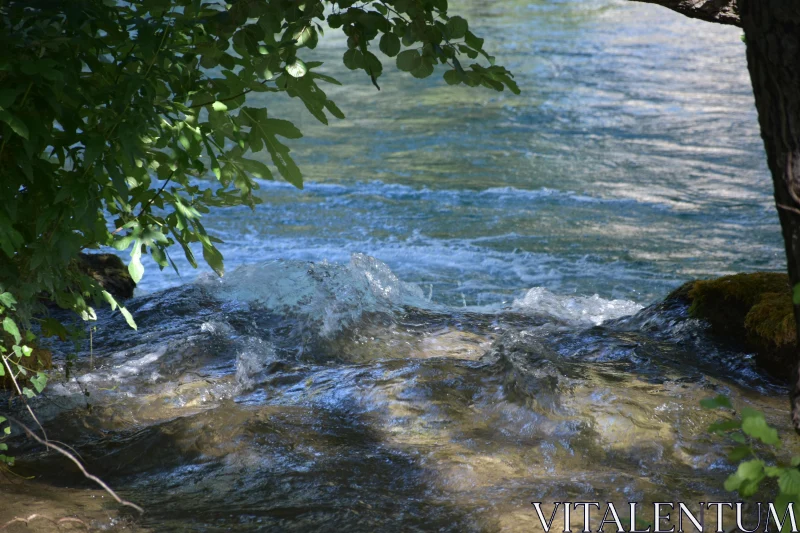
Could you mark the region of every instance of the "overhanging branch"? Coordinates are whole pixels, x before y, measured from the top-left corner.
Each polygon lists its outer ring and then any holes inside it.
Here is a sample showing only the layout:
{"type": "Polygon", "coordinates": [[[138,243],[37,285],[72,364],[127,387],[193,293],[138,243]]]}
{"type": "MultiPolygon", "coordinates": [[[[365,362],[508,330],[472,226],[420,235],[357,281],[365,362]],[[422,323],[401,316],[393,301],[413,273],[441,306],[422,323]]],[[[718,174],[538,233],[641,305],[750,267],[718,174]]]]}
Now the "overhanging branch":
{"type": "Polygon", "coordinates": [[[647,3],[656,4],[671,9],[688,17],[716,23],[732,25],[741,27],[741,23],[738,11],[736,0],[632,0],[647,3]]]}

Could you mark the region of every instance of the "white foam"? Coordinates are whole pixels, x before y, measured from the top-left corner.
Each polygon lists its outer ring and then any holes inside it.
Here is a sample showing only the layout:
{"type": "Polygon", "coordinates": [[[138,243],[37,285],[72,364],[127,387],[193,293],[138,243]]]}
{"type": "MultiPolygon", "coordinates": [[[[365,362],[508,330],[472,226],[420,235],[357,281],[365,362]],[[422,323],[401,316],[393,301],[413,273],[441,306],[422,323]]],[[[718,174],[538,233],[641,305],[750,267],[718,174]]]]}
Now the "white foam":
{"type": "Polygon", "coordinates": [[[353,254],[348,264],[334,263],[278,260],[254,265],[245,265],[238,268],[229,276],[219,279],[212,276],[202,277],[200,282],[219,292],[221,298],[243,302],[252,302],[283,316],[291,316],[300,320],[300,325],[324,337],[330,337],[346,328],[358,323],[365,315],[373,313],[390,314],[402,305],[410,305],[425,302],[423,291],[415,285],[403,282],[394,275],[388,266],[374,258],[363,254],[353,254]]]}
{"type": "Polygon", "coordinates": [[[599,325],[606,321],[634,314],[644,307],[632,301],[615,299],[611,300],[603,299],[596,294],[590,297],[557,295],[541,287],[536,287],[529,290],[522,299],[515,299],[512,304],[512,309],[519,312],[527,313],[544,314],[571,322],[599,325]]]}

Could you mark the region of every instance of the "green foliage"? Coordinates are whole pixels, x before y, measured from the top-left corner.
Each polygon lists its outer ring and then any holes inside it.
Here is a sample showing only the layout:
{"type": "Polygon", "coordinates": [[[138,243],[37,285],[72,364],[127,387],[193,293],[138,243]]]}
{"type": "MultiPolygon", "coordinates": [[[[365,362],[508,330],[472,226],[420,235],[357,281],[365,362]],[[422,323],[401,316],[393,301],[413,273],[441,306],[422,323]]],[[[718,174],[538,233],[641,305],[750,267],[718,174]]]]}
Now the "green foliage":
{"type": "MultiPolygon", "coordinates": [[[[35,336],[29,331],[23,334],[11,315],[15,310],[17,302],[10,292],[0,292],[0,321],[5,342],[0,342],[0,385],[7,385],[28,398],[33,398],[44,389],[47,383],[47,375],[42,371],[44,366],[34,353],[30,343],[35,340],[35,336]]],[[[0,416],[0,452],[8,451],[7,445],[1,441],[10,434],[10,428],[5,417],[0,416]]],[[[14,458],[4,453],[0,453],[0,465],[13,466],[14,458]]]]}
{"type": "Polygon", "coordinates": [[[33,351],[22,339],[37,315],[42,335],[67,336],[66,327],[47,315],[43,300],[77,312],[85,321],[96,318],[92,305],[107,304],[135,328],[134,317],[94,280],[80,269],[77,259],[81,251],[107,246],[129,253],[128,272],[136,283],[144,276],[143,256],[149,254],[160,268],[175,267],[169,252],[179,246],[191,266],[198,266],[191,244],[200,245],[204,261],[220,276],[224,274],[224,259],[200,219],[213,208],[257,205],[257,179],[272,180],[276,174],[299,188],[304,180],[286,142],[303,136],[293,124],[274,116],[282,97],[298,98],[312,116],[322,123],[345,116],[322,88],[339,81],[319,71],[322,63],[309,59],[326,29],[341,30],[347,38],[343,59],[345,68],[364,71],[376,88],[384,67],[378,49],[417,79],[431,75],[437,66],[444,68],[447,83],[519,92],[510,72],[496,64],[463,18],[450,16],[446,0],[300,0],[69,0],[7,0],[0,2],[0,212],[0,320],[5,336],[0,341],[0,376],[27,378],[19,394],[32,397],[46,385],[46,375],[25,363],[33,351]],[[270,109],[246,105],[250,93],[270,93],[270,109]],[[476,61],[462,65],[463,56],[476,61]],[[265,151],[269,159],[254,155],[265,151]]]}
{"type": "Polygon", "coordinates": [[[75,1],[11,0],[0,4],[0,145],[0,214],[0,284],[20,301],[16,312],[23,323],[35,312],[37,295],[46,294],[51,301],[91,319],[91,302],[111,302],[95,282],[79,272],[74,261],[80,251],[107,245],[129,253],[129,273],[137,283],[144,275],[143,256],[149,253],[161,269],[173,265],[168,250],[178,244],[192,266],[198,265],[190,244],[199,243],[205,260],[220,276],[224,273],[223,258],[200,219],[211,207],[255,206],[257,179],[273,179],[275,173],[300,188],[303,177],[284,140],[303,136],[292,123],[274,117],[270,109],[246,106],[250,93],[270,93],[299,99],[320,123],[345,116],[325,93],[321,85],[340,83],[319,71],[321,63],[300,57],[311,55],[326,27],[342,31],[348,37],[343,59],[346,68],[363,70],[376,86],[384,66],[375,49],[396,58],[397,66],[418,78],[430,75],[437,64],[446,67],[446,82],[519,91],[508,70],[496,65],[463,18],[449,15],[446,0],[337,1],[242,0],[226,2],[194,0],[75,1]],[[463,55],[472,60],[482,56],[488,64],[461,65],[463,55]],[[267,150],[271,166],[252,155],[267,150]],[[196,179],[213,175],[217,183],[196,179]]]}
{"type": "MultiPolygon", "coordinates": [[[[800,517],[800,456],[793,457],[789,465],[770,465],[767,460],[758,457],[757,451],[771,448],[779,448],[781,444],[777,430],[768,424],[763,413],[748,407],[741,409],[741,416],[716,422],[709,427],[709,433],[724,434],[735,443],[729,453],[729,461],[739,464],[736,471],[727,478],[724,484],[725,490],[738,492],[741,497],[750,498],[756,494],[765,480],[774,480],[771,490],[777,489],[777,494],[773,501],[779,517],[783,517],[789,503],[793,503],[793,509],[796,519],[800,517]]],[[[720,395],[715,398],[704,399],[700,403],[705,409],[734,409],[728,397],[720,395]]],[[[788,519],[784,525],[784,532],[791,523],[788,519]]]]}

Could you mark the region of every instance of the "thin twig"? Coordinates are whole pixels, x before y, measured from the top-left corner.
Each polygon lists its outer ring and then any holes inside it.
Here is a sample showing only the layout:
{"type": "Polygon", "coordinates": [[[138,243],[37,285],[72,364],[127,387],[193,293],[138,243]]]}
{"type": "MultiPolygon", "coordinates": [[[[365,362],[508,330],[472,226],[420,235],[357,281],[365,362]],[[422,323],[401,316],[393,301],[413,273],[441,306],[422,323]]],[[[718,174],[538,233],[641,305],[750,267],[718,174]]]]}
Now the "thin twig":
{"type": "Polygon", "coordinates": [[[89,473],[77,458],[65,449],[41,438],[37,435],[28,427],[9,415],[3,414],[8,420],[20,426],[30,438],[32,438],[39,443],[57,452],[66,457],[75,464],[86,478],[98,484],[121,505],[131,507],[143,515],[144,509],[136,504],[121,498],[100,478],[89,473]]]}
{"type": "Polygon", "coordinates": [[[150,207],[157,197],[161,195],[161,194],[165,189],[168,184],[171,180],[173,176],[175,171],[171,171],[170,173],[161,187],[156,193],[142,208],[137,218],[142,216],[146,210],[150,207]]]}
{"type": "Polygon", "coordinates": [[[27,398],[23,393],[17,381],[11,368],[7,358],[3,355],[2,358],[3,362],[8,371],[8,374],[12,381],[18,393],[22,399],[30,415],[37,425],[41,431],[46,441],[48,439],[47,435],[42,425],[36,416],[32,409],[28,403],[27,398]]]}
{"type": "Polygon", "coordinates": [[[776,204],[777,207],[784,210],[795,213],[800,215],[800,209],[782,204],[776,204]]]}
{"type": "MultiPolygon", "coordinates": [[[[135,216],[132,220],[136,220],[140,218],[155,200],[164,190],[173,177],[175,171],[171,171],[164,183],[161,187],[140,210],[139,214],[135,216]]],[[[111,233],[114,235],[121,231],[125,225],[117,228],[111,233]]]]}
{"type": "MultiPolygon", "coordinates": [[[[205,103],[188,106],[189,109],[204,107],[212,104],[215,102],[224,102],[232,100],[238,98],[247,94],[255,90],[251,88],[245,90],[238,94],[232,96],[217,100],[213,100],[205,103]]],[[[259,83],[264,86],[269,80],[265,80],[259,83]]]]}

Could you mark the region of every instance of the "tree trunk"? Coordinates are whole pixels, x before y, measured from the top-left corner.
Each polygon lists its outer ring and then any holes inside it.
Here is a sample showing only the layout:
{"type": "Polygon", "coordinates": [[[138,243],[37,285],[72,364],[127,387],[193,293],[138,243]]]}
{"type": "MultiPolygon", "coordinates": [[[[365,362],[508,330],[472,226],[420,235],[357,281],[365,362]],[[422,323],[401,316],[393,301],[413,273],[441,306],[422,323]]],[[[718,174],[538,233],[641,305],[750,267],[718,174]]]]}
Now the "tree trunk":
{"type": "MultiPolygon", "coordinates": [[[[790,281],[793,287],[800,283],[800,0],[738,0],[738,9],[747,45],[747,59],[760,126],[774,187],[774,194],[785,245],[790,281]]],[[[791,378],[792,390],[790,396],[793,426],[800,432],[800,367],[796,364],[791,378]]],[[[800,305],[794,304],[795,323],[800,334],[800,305]]]]}

